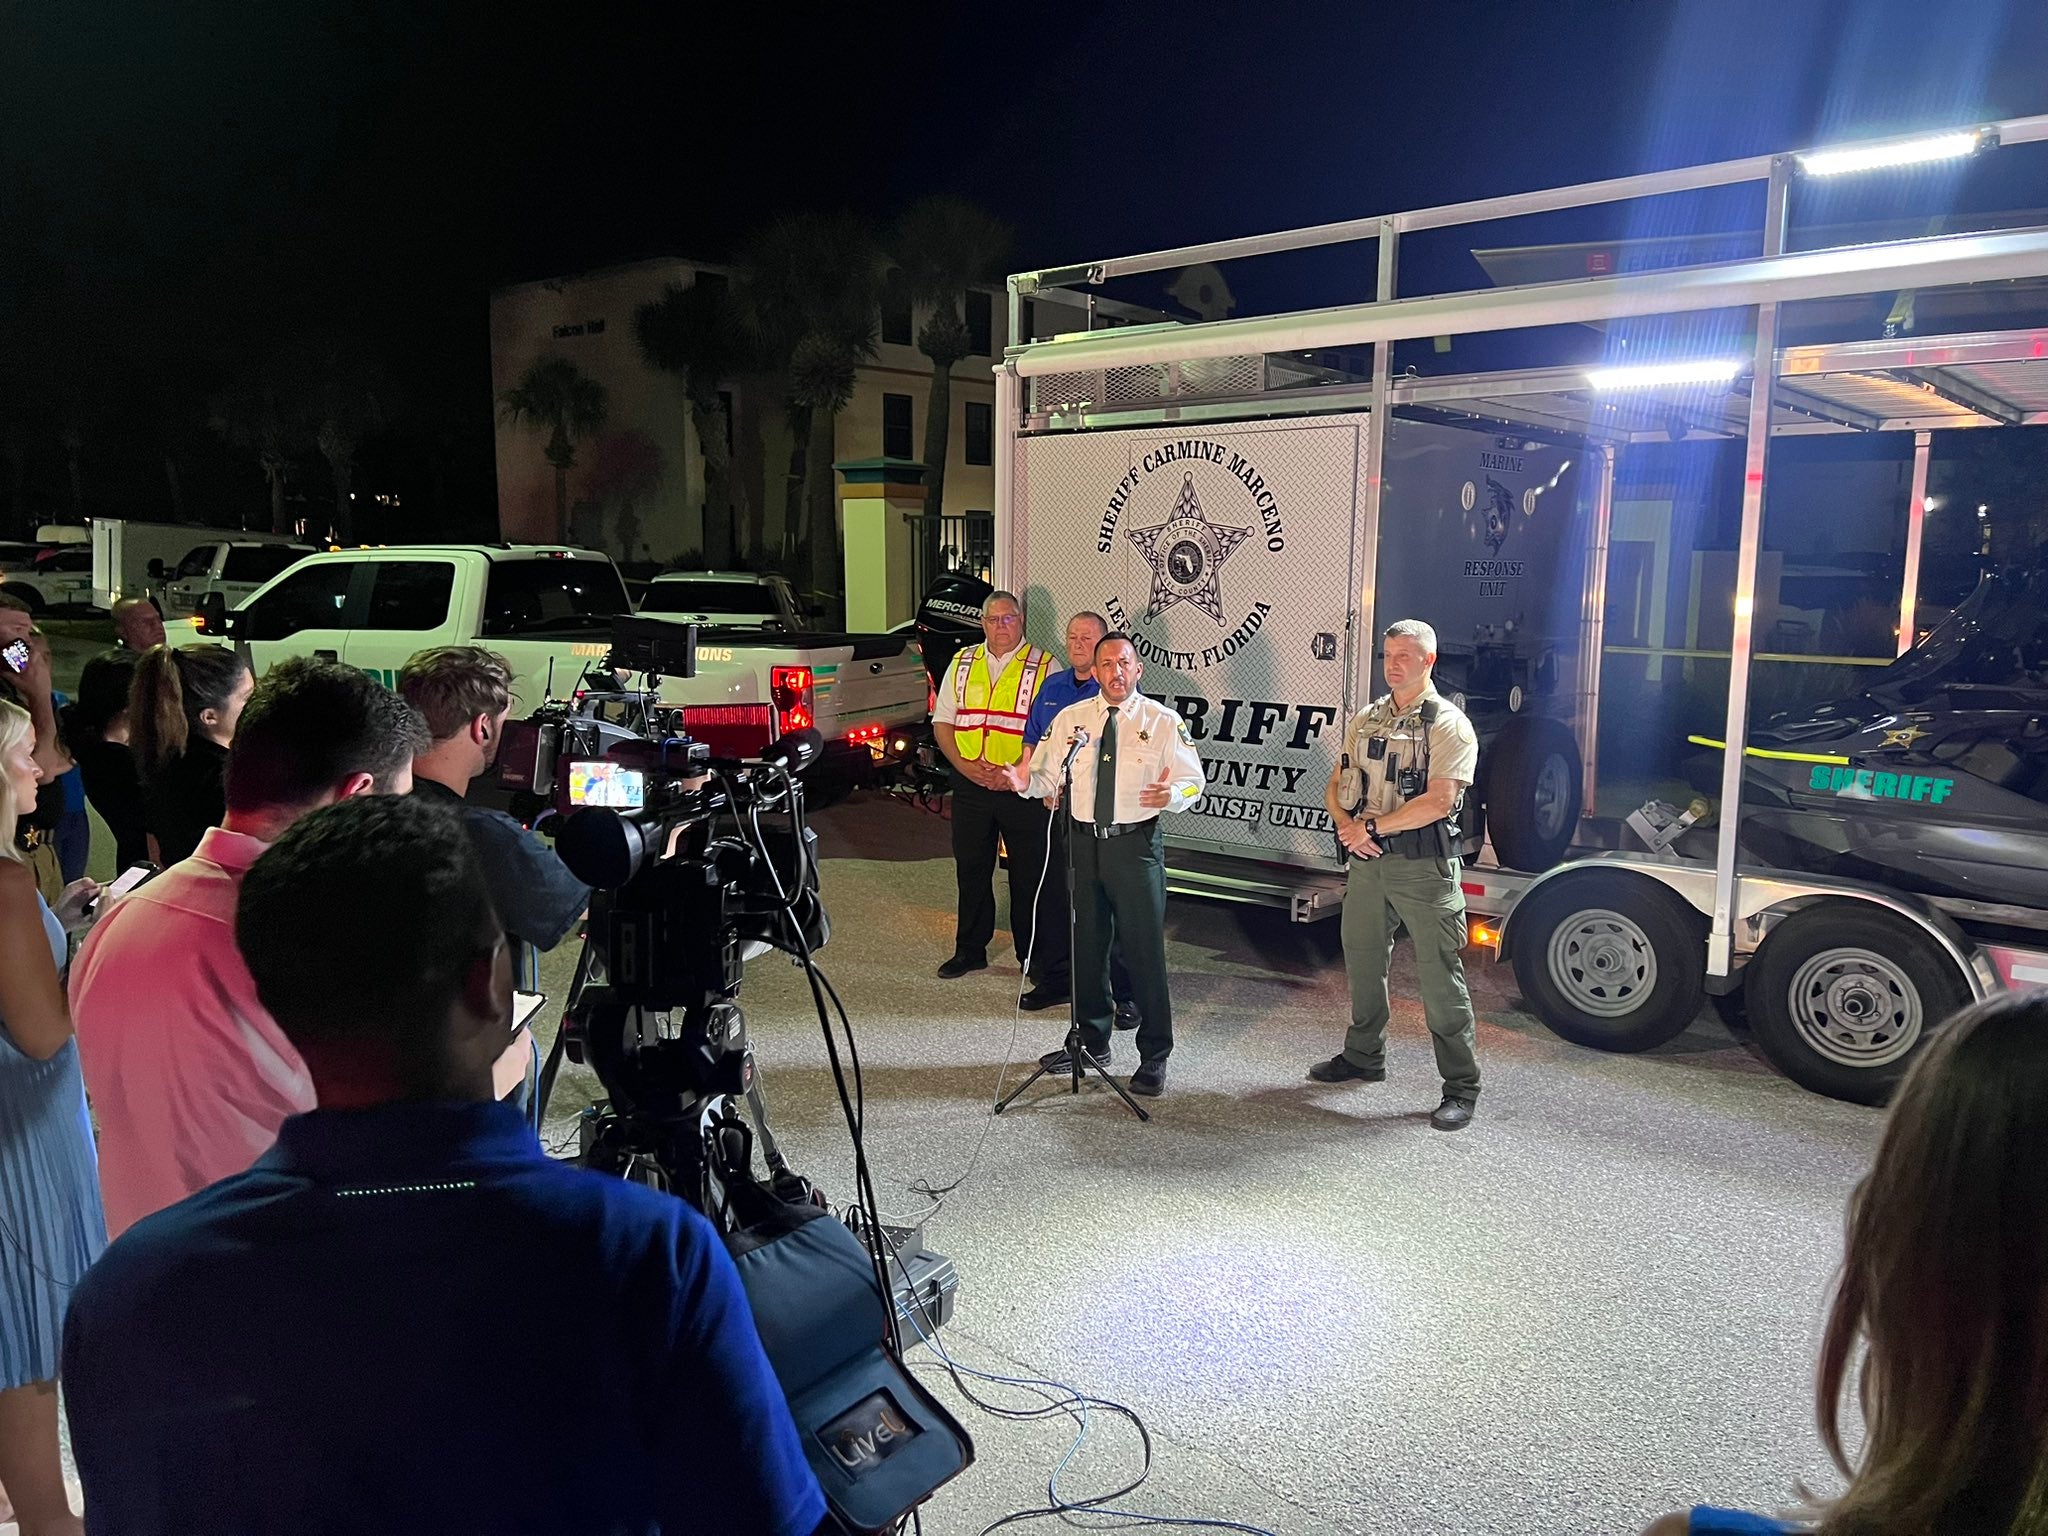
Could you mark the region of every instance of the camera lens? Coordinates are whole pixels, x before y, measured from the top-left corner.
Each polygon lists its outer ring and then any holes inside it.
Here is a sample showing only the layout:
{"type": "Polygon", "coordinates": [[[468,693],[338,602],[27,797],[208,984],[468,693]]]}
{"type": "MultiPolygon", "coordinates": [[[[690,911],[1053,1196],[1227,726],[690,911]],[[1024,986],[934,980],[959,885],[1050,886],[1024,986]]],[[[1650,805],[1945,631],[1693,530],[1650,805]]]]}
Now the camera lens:
{"type": "Polygon", "coordinates": [[[556,850],[571,872],[586,884],[599,889],[615,889],[627,883],[645,860],[647,851],[646,834],[642,827],[609,809],[592,807],[577,811],[565,819],[556,838],[556,850]]]}

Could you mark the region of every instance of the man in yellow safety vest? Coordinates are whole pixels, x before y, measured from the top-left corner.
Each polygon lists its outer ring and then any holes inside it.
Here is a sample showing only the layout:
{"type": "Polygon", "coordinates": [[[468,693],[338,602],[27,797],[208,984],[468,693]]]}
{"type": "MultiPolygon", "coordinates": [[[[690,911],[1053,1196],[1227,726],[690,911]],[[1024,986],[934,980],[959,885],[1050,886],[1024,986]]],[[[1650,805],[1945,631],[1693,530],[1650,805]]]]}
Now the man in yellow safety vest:
{"type": "MultiPolygon", "coordinates": [[[[1022,608],[1013,593],[997,590],[986,599],[981,610],[985,642],[961,650],[938,691],[933,717],[934,736],[952,768],[952,837],[958,893],[955,950],[936,972],[948,980],[985,967],[996,920],[992,883],[1000,837],[1008,855],[1011,925],[1020,962],[1026,961],[1034,987],[1024,1006],[1038,1009],[1066,999],[1070,937],[1063,921],[1033,922],[1046,860],[1050,816],[1044,803],[1015,794],[1011,773],[1024,757],[1024,729],[1036,692],[1058,665],[1049,652],[1024,641],[1022,608]]],[[[1055,897],[1042,903],[1049,914],[1064,914],[1064,904],[1055,897]]]]}

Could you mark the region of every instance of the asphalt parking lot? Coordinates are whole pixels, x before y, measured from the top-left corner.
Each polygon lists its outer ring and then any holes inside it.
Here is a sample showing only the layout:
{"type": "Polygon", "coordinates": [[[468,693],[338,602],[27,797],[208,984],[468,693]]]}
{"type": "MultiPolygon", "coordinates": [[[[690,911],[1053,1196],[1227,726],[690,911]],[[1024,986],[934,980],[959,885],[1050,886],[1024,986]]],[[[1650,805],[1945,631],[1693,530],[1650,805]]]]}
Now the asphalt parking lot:
{"type": "MultiPolygon", "coordinates": [[[[1428,1129],[1438,1090],[1404,947],[1397,956],[1389,1083],[1327,1087],[1305,1081],[1306,1066],[1338,1045],[1347,1007],[1335,922],[1294,926],[1278,914],[1175,899],[1168,920],[1179,1037],[1168,1092],[1142,1126],[1099,1085],[1076,1098],[1044,1081],[999,1120],[988,1113],[1000,1086],[1061,1037],[1062,1019],[1016,1013],[1017,969],[1000,936],[989,971],[946,983],[932,973],[951,948],[953,891],[945,821],[913,806],[865,793],[818,816],[833,936],[820,958],[852,1013],[865,1071],[868,1148],[886,1211],[909,1222],[930,1215],[927,1242],[959,1266],[958,1313],[941,1341],[956,1361],[997,1374],[1050,1377],[1135,1408],[1153,1437],[1152,1476],[1118,1508],[1240,1522],[1275,1532],[1495,1532],[1534,1536],[1637,1531],[1653,1514],[1698,1500],[1771,1508],[1833,1481],[1811,1425],[1810,1371],[1847,1196],[1876,1143],[1878,1113],[1812,1096],[1784,1080],[1708,1012],[1669,1046],[1639,1057],[1606,1056],[1561,1042],[1523,1009],[1507,967],[1469,959],[1486,1085],[1474,1126],[1453,1136],[1428,1129]],[[961,1181],[940,1210],[913,1187],[961,1181]]],[[[807,988],[791,963],[772,955],[751,964],[743,999],[781,1142],[838,1204],[850,1195],[851,1150],[807,988]]],[[[927,1507],[927,1533],[975,1533],[1008,1512],[1045,1504],[1047,1479],[1075,1440],[1067,1418],[1021,1423],[975,1409],[922,1347],[912,1357],[975,1438],[978,1461],[927,1507]]],[[[1137,1435],[1100,1411],[1058,1482],[1069,1499],[1117,1488],[1138,1471],[1137,1435]]],[[[599,1084],[572,1065],[558,1084],[546,1135],[564,1151],[599,1084]]],[[[62,626],[54,643],[61,686],[102,641],[62,626]]],[[[570,944],[543,964],[550,1033],[574,965],[570,944]]],[[[1027,1393],[980,1386],[991,1400],[1026,1406],[1027,1393]]]]}
{"type": "MultiPolygon", "coordinates": [[[[927,1242],[959,1265],[959,1311],[943,1342],[959,1360],[1001,1375],[1045,1375],[1137,1408],[1154,1438],[1152,1478],[1120,1507],[1239,1521],[1278,1532],[1633,1532],[1657,1512],[1698,1500],[1773,1507],[1831,1479],[1811,1425],[1810,1368],[1847,1196],[1876,1142],[1877,1113],[1815,1097],[1783,1080],[1708,1013],[1671,1045],[1642,1057],[1609,1057],[1560,1042],[1522,1008],[1507,967],[1471,962],[1486,1085],[1474,1126],[1449,1136],[1426,1125],[1439,1092],[1402,947],[1388,1084],[1327,1087],[1304,1080],[1307,1064],[1337,1047],[1347,1007],[1334,922],[1296,927],[1277,914],[1175,899],[1168,926],[1179,1035],[1168,1091],[1141,1125],[1102,1088],[1041,1084],[998,1120],[988,1114],[999,1084],[1061,1037],[1062,1019],[1015,1013],[1016,960],[998,945],[990,970],[947,983],[932,974],[951,947],[953,892],[945,822],[916,808],[867,794],[819,816],[832,940],[820,959],[853,1014],[866,1078],[868,1145],[886,1210],[910,1218],[931,1207],[911,1186],[966,1180],[931,1219],[927,1242]]],[[[808,992],[790,963],[771,955],[751,964],[743,1000],[784,1150],[839,1203],[850,1191],[850,1149],[808,992]]],[[[927,1510],[927,1532],[967,1532],[1045,1499],[1046,1479],[1074,1439],[1071,1423],[1001,1421],[969,1406],[923,1350],[915,1352],[976,1440],[980,1459],[927,1510]]],[[[1059,1486],[1068,1498],[1108,1490],[1136,1471],[1136,1435],[1100,1412],[1059,1486]]],[[[565,1146],[597,1084],[570,1068],[551,1106],[550,1139],[565,1146]]],[[[553,1001],[567,990],[569,947],[545,966],[553,1001]]]]}

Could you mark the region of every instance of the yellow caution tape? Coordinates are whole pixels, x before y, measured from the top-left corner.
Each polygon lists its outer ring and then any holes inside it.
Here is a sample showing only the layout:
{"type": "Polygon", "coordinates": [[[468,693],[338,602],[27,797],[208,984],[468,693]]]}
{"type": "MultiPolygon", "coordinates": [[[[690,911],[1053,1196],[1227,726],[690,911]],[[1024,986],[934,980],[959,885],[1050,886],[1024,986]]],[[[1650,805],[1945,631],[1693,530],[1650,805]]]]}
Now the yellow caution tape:
{"type": "MultiPolygon", "coordinates": [[[[1802,753],[1745,747],[1743,755],[1759,758],[1847,766],[1850,762],[1849,757],[1838,755],[1802,753]]],[[[1697,735],[1689,735],[1686,740],[1692,744],[1725,751],[1726,742],[1697,735]]]]}

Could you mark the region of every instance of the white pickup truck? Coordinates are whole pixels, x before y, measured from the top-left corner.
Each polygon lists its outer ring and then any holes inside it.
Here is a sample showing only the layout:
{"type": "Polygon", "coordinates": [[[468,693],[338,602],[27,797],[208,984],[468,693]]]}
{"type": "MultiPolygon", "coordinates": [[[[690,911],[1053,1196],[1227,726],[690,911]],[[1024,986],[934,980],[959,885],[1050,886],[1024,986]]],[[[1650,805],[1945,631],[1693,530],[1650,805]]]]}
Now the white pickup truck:
{"type": "MultiPolygon", "coordinates": [[[[311,654],[341,660],[391,685],[407,659],[420,650],[446,644],[481,644],[505,656],[514,671],[515,709],[529,710],[550,696],[566,697],[608,654],[611,620],[630,609],[623,581],[602,553],[559,546],[449,545],[337,549],[309,555],[264,585],[231,612],[216,596],[200,609],[199,632],[234,641],[259,675],[282,656],[311,654]]],[[[862,778],[875,762],[906,752],[910,730],[929,714],[928,682],[914,637],[699,629],[697,676],[662,680],[662,698],[685,707],[687,728],[720,756],[750,756],[783,732],[814,726],[825,738],[824,776],[862,778]]]]}

